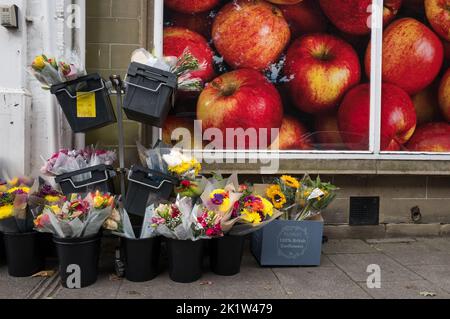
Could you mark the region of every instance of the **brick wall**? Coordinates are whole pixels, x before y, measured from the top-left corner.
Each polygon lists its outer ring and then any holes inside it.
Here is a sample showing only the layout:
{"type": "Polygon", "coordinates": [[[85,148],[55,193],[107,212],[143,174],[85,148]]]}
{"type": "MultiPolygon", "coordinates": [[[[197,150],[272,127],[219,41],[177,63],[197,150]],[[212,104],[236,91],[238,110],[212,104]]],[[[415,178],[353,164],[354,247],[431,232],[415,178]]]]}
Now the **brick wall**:
{"type": "MultiPolygon", "coordinates": [[[[136,49],[142,47],[152,47],[148,33],[148,23],[152,21],[146,18],[151,17],[152,1],[144,0],[87,0],[86,29],[87,48],[86,61],[88,72],[98,72],[106,79],[112,74],[119,74],[123,78],[129,65],[131,53],[136,49]]],[[[140,124],[132,121],[125,120],[124,125],[125,132],[126,158],[127,165],[137,161],[137,155],[135,142],[142,137],[142,128],[140,124]]],[[[86,139],[86,144],[95,144],[99,142],[103,146],[110,148],[117,148],[117,126],[113,125],[88,133],[86,139]]],[[[116,105],[115,96],[112,97],[113,104],[116,105]]]]}

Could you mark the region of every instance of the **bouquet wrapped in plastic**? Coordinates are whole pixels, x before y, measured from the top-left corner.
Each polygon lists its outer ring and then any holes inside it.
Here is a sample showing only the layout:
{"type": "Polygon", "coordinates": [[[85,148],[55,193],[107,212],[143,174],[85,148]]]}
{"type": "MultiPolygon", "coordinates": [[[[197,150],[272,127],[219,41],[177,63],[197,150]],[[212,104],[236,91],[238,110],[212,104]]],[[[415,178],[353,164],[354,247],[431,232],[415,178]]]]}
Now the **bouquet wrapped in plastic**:
{"type": "Polygon", "coordinates": [[[142,227],[140,227],[140,235],[136,234],[134,227],[132,225],[131,221],[127,212],[125,209],[118,208],[114,208],[111,215],[105,222],[103,228],[110,231],[117,236],[129,239],[146,239],[155,237],[157,234],[152,224],[152,218],[154,211],[154,206],[152,205],[147,208],[145,215],[143,220],[142,227]]]}
{"type": "Polygon", "coordinates": [[[198,92],[202,90],[204,86],[202,79],[191,76],[193,72],[202,70],[206,67],[206,63],[200,64],[199,62],[191,53],[187,48],[180,57],[170,57],[158,58],[146,50],[141,48],[133,52],[131,61],[150,66],[161,70],[174,73],[178,78],[178,90],[185,91],[198,92]]]}
{"type": "Polygon", "coordinates": [[[330,183],[322,182],[320,176],[315,180],[311,179],[309,175],[305,175],[297,192],[296,199],[300,209],[298,213],[295,217],[295,220],[307,220],[312,219],[319,215],[335,200],[338,187],[330,183]]]}
{"type": "Polygon", "coordinates": [[[45,89],[49,89],[51,86],[65,82],[75,80],[80,77],[86,75],[86,71],[82,65],[80,58],[75,54],[73,54],[67,58],[63,58],[58,60],[43,54],[42,55],[36,56],[28,70],[41,84],[45,89]]]}
{"type": "Polygon", "coordinates": [[[0,231],[6,233],[25,233],[33,231],[33,217],[28,208],[28,201],[29,195],[36,187],[33,180],[28,178],[14,178],[8,182],[4,182],[1,186],[0,199],[0,231]]]}
{"type": "Polygon", "coordinates": [[[195,226],[197,222],[197,218],[193,212],[193,208],[192,199],[187,197],[178,198],[174,204],[161,204],[153,210],[153,214],[151,219],[153,228],[154,228],[157,234],[171,239],[182,240],[190,240],[195,241],[200,239],[194,232],[195,226]]]}
{"type": "Polygon", "coordinates": [[[207,179],[199,175],[202,168],[200,163],[196,159],[181,152],[181,150],[173,149],[170,153],[163,156],[163,159],[167,166],[170,173],[175,175],[180,180],[180,184],[174,191],[181,196],[194,198],[200,196],[203,192],[207,184],[207,179]]]}
{"type": "Polygon", "coordinates": [[[84,199],[80,196],[74,195],[68,201],[50,206],[45,206],[42,211],[36,214],[34,222],[36,230],[45,233],[50,233],[59,238],[83,238],[95,235],[99,232],[106,220],[110,217],[115,206],[114,197],[108,194],[104,194],[97,192],[88,194],[84,199]]]}
{"type": "MultiPolygon", "coordinates": [[[[91,146],[81,150],[72,150],[64,149],[52,155],[48,160],[44,161],[45,163],[41,170],[42,174],[49,176],[56,176],[103,164],[106,165],[112,165],[116,159],[116,155],[115,151],[103,150],[91,146]]],[[[80,180],[84,180],[84,176],[79,176],[80,180]]]]}
{"type": "Polygon", "coordinates": [[[271,202],[275,208],[283,212],[284,214],[283,218],[287,220],[294,218],[297,213],[298,209],[298,205],[296,201],[297,192],[300,187],[300,181],[292,176],[284,175],[280,178],[277,178],[273,184],[266,189],[265,195],[271,202]]]}

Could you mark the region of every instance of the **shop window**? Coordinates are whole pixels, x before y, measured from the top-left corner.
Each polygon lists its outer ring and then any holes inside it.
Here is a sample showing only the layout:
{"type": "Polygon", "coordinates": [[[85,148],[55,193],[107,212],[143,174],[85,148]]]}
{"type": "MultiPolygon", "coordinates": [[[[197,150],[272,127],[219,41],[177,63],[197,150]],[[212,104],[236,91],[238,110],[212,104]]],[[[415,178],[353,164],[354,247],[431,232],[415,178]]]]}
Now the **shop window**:
{"type": "MultiPolygon", "coordinates": [[[[181,55],[186,49],[204,65],[203,69],[192,74],[206,85],[200,92],[179,91],[177,102],[162,134],[166,142],[170,142],[172,130],[183,126],[194,133],[194,121],[201,121],[203,132],[203,146],[209,143],[205,129],[217,128],[222,138],[210,133],[209,137],[228,149],[248,150],[269,148],[275,153],[291,158],[318,158],[401,159],[450,159],[450,95],[450,76],[448,72],[449,32],[449,23],[438,18],[445,8],[440,7],[441,1],[425,1],[427,8],[422,2],[391,0],[357,0],[344,2],[331,0],[270,0],[265,1],[229,0],[182,1],[164,0],[164,22],[154,30],[156,37],[162,37],[164,55],[181,55]],[[241,129],[231,135],[226,129],[241,129]],[[244,141],[235,138],[242,135],[246,137],[244,141]]],[[[163,14],[155,9],[155,15],[163,14]]]]}

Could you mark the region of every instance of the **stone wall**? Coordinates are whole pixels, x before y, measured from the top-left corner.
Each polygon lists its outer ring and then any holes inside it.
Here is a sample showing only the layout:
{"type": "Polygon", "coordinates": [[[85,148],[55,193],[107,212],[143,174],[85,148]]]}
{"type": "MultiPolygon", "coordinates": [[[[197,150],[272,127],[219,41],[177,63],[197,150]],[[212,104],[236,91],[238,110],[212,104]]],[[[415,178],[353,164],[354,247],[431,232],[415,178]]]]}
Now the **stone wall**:
{"type": "MultiPolygon", "coordinates": [[[[96,0],[94,1],[86,1],[87,6],[86,11],[86,34],[87,48],[86,61],[88,72],[99,72],[104,78],[108,78],[112,74],[118,74],[124,77],[130,62],[131,53],[136,49],[143,47],[152,47],[148,40],[149,29],[147,16],[151,16],[152,2],[145,0],[96,0]]],[[[125,120],[124,124],[126,152],[126,161],[128,165],[137,161],[136,141],[141,140],[143,129],[141,124],[131,121],[125,120]]],[[[110,148],[117,148],[117,126],[113,125],[88,133],[86,139],[86,144],[95,144],[99,142],[104,146],[110,148]]],[[[113,104],[116,105],[115,96],[111,96],[113,104]]]]}

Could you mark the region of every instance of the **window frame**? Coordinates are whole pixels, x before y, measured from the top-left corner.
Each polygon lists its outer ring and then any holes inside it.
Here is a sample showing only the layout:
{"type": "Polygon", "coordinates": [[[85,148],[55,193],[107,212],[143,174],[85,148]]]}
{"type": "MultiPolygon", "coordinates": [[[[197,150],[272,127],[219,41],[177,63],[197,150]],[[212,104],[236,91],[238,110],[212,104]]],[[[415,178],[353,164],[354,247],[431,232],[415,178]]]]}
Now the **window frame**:
{"type": "MultiPolygon", "coordinates": [[[[221,150],[227,159],[232,158],[238,160],[248,159],[248,160],[277,158],[283,160],[308,160],[315,159],[346,160],[407,161],[450,161],[450,152],[439,153],[431,152],[410,152],[406,151],[390,152],[381,151],[380,143],[381,139],[381,98],[382,76],[382,52],[383,30],[383,8],[384,0],[373,0],[372,7],[371,60],[371,74],[370,89],[371,101],[369,135],[369,150],[365,151],[323,151],[319,150],[305,151],[300,150],[280,151],[276,151],[262,150],[258,151],[246,150],[221,150]]],[[[163,55],[164,2],[164,0],[154,0],[154,15],[153,40],[155,53],[159,56],[163,55]]],[[[162,139],[162,130],[154,127],[153,136],[162,139]]],[[[195,152],[203,153],[203,151],[195,150],[195,152]]]]}

